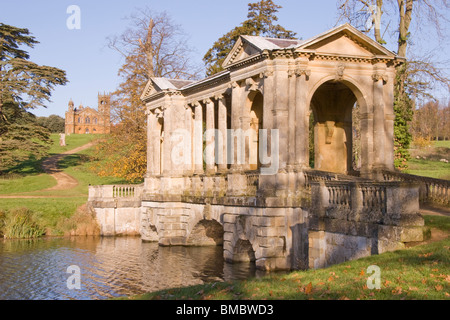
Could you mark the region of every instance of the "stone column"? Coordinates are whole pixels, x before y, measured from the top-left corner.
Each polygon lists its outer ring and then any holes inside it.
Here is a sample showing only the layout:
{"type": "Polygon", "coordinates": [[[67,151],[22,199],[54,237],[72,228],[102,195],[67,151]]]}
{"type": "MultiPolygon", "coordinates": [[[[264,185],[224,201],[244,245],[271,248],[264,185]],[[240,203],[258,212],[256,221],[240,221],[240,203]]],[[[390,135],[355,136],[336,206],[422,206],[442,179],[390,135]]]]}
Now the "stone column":
{"type": "Polygon", "coordinates": [[[394,170],[394,127],[395,115],[393,107],[394,107],[394,81],[388,79],[388,83],[384,86],[386,103],[385,106],[385,126],[386,130],[385,134],[386,138],[385,143],[385,164],[388,170],[394,170]]]}
{"type": "Polygon", "coordinates": [[[241,166],[241,169],[246,171],[250,170],[251,150],[251,145],[252,141],[255,137],[252,136],[250,128],[251,122],[251,118],[247,113],[247,112],[244,107],[242,111],[244,113],[243,114],[240,118],[240,127],[242,130],[243,134],[242,138],[242,142],[244,145],[244,162],[241,166]]]}
{"type": "Polygon", "coordinates": [[[162,140],[163,138],[162,144],[163,148],[162,149],[162,155],[161,159],[163,171],[162,174],[164,176],[170,176],[172,173],[172,163],[171,154],[172,148],[171,139],[173,115],[173,108],[168,107],[164,111],[164,132],[162,132],[162,140]]]}
{"type": "MultiPolygon", "coordinates": [[[[240,120],[241,112],[240,112],[243,107],[242,98],[242,90],[240,86],[237,82],[231,83],[232,94],[231,117],[231,129],[235,132],[240,129],[240,120]]],[[[228,145],[232,149],[231,160],[232,160],[231,171],[240,171],[240,166],[237,162],[237,159],[239,143],[238,144],[237,140],[234,135],[232,135],[228,145]]]]}
{"type": "Polygon", "coordinates": [[[296,126],[296,85],[295,70],[289,70],[288,75],[289,79],[288,85],[289,83],[288,91],[289,89],[288,102],[288,115],[289,113],[288,122],[288,168],[293,170],[296,160],[296,126]]]}
{"type": "Polygon", "coordinates": [[[215,96],[218,103],[218,130],[221,137],[216,137],[216,144],[218,147],[217,153],[218,171],[221,172],[226,172],[228,167],[227,166],[228,162],[227,155],[228,150],[227,145],[227,115],[226,100],[223,95],[215,96]]]}
{"type": "Polygon", "coordinates": [[[184,154],[185,162],[184,175],[188,176],[192,176],[194,172],[194,154],[193,150],[194,134],[194,125],[192,109],[189,105],[185,105],[185,127],[187,135],[185,138],[185,147],[184,154]]]}
{"type": "Polygon", "coordinates": [[[195,172],[193,173],[200,175],[204,173],[203,166],[203,115],[201,103],[197,102],[194,105],[195,110],[194,133],[194,158],[195,172]]]}
{"type": "Polygon", "coordinates": [[[277,67],[280,69],[274,72],[274,82],[276,85],[274,89],[276,96],[274,103],[273,116],[274,114],[274,128],[279,130],[279,142],[280,150],[285,150],[284,152],[280,152],[279,157],[279,168],[285,171],[288,158],[288,154],[287,150],[286,150],[289,146],[288,141],[288,128],[286,125],[288,122],[288,105],[289,101],[288,96],[289,92],[288,91],[288,77],[287,70],[283,68],[285,66],[281,65],[277,67]]]}
{"type": "Polygon", "coordinates": [[[206,144],[205,155],[206,169],[206,173],[210,175],[215,173],[215,135],[214,131],[215,129],[215,125],[214,102],[210,99],[205,99],[204,103],[206,107],[206,129],[205,136],[206,144]]]}
{"type": "Polygon", "coordinates": [[[385,131],[384,127],[385,123],[384,118],[384,111],[385,107],[384,96],[384,85],[386,82],[386,78],[383,71],[378,71],[372,77],[374,81],[373,98],[373,105],[374,109],[373,112],[374,116],[373,121],[374,153],[374,170],[386,169],[384,163],[385,165],[385,131]]]}
{"type": "Polygon", "coordinates": [[[296,158],[295,165],[298,167],[309,167],[309,108],[307,98],[308,91],[307,82],[312,72],[306,68],[307,61],[302,61],[296,71],[297,80],[296,85],[296,110],[295,114],[296,124],[295,130],[296,139],[295,150],[296,158]]]}
{"type": "Polygon", "coordinates": [[[159,133],[157,137],[155,137],[155,133],[157,133],[157,118],[155,113],[149,110],[147,113],[147,177],[156,175],[156,173],[155,152],[160,150],[155,150],[155,138],[159,138],[159,133]]]}

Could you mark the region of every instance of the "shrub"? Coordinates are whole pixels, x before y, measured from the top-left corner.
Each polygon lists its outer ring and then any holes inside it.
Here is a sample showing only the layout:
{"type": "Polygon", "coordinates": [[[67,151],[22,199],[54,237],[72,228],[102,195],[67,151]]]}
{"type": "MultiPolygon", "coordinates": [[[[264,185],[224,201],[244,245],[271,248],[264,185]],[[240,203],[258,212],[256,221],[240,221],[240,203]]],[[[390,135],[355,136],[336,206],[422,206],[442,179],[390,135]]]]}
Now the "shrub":
{"type": "Polygon", "coordinates": [[[2,232],[4,238],[17,239],[25,239],[36,238],[41,236],[45,234],[45,229],[39,225],[36,221],[35,215],[32,211],[27,208],[17,208],[19,209],[14,209],[8,212],[3,212],[3,214],[0,214],[0,221],[1,219],[0,225],[2,232]]]}
{"type": "Polygon", "coordinates": [[[428,147],[432,146],[432,142],[429,140],[422,137],[416,137],[413,141],[413,146],[414,146],[419,149],[427,148],[428,147]]]}

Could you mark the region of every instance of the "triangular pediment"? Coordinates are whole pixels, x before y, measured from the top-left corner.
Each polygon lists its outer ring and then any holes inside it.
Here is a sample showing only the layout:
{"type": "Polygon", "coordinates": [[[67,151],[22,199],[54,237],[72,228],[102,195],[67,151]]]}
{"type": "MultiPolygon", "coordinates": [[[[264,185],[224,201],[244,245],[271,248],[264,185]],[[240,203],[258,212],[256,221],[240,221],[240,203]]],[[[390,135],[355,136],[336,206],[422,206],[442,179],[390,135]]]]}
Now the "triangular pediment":
{"type": "Polygon", "coordinates": [[[158,92],[158,91],[155,87],[154,82],[150,79],[147,84],[141,96],[141,100],[145,99],[145,98],[150,96],[158,92]]]}
{"type": "Polygon", "coordinates": [[[306,41],[299,47],[302,49],[313,50],[317,53],[344,56],[359,56],[363,57],[384,56],[395,57],[396,55],[360,31],[348,24],[346,24],[339,27],[332,29],[327,32],[306,41]]]}
{"type": "Polygon", "coordinates": [[[254,47],[241,36],[237,41],[232,49],[226,58],[223,64],[223,67],[226,68],[227,66],[232,64],[238,61],[243,60],[253,55],[254,55],[258,54],[262,52],[260,49],[254,47]]]}

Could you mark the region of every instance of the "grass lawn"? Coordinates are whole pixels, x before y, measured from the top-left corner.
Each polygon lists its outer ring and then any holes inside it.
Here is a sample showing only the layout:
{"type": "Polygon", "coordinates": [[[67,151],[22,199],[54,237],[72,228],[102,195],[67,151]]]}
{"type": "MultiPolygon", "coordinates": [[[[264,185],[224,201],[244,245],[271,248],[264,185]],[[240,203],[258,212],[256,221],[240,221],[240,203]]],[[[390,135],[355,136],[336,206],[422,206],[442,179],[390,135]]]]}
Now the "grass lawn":
{"type": "MultiPolygon", "coordinates": [[[[408,300],[413,299],[424,300],[450,300],[450,238],[444,240],[393,252],[389,252],[339,264],[324,269],[292,272],[287,274],[275,274],[260,278],[250,279],[242,281],[219,282],[182,288],[171,289],[120,299],[147,300],[189,300],[262,300],[266,299],[283,300],[358,300],[408,300]],[[369,266],[376,266],[380,268],[380,289],[369,289],[368,284],[375,283],[367,278],[374,274],[368,272],[369,266]]],[[[450,217],[434,217],[426,217],[426,225],[444,231],[450,232],[450,217]]]]}
{"type": "Polygon", "coordinates": [[[50,155],[62,153],[76,148],[84,145],[92,141],[97,140],[102,138],[102,135],[75,134],[67,135],[65,137],[66,142],[66,146],[60,146],[59,141],[60,137],[59,134],[52,134],[51,137],[53,143],[49,151],[50,155]]]}
{"type": "MultiPolygon", "coordinates": [[[[89,184],[96,185],[127,183],[122,179],[107,177],[98,177],[90,168],[93,162],[92,155],[92,149],[88,149],[63,158],[58,164],[63,171],[73,177],[79,182],[78,186],[70,190],[58,190],[44,191],[45,189],[50,188],[56,185],[56,180],[48,174],[42,173],[40,167],[43,159],[31,159],[17,167],[16,172],[0,179],[0,195],[43,196],[47,198],[10,198],[0,199],[0,210],[4,210],[9,211],[18,208],[27,208],[35,212],[41,225],[43,225],[54,235],[60,231],[56,229],[58,223],[61,219],[70,217],[75,213],[76,209],[87,202],[88,190],[89,184]]],[[[81,146],[101,137],[92,135],[76,135],[66,136],[66,147],[59,147],[59,134],[53,134],[52,137],[54,143],[50,150],[50,155],[65,152],[81,146]]]]}
{"type": "Polygon", "coordinates": [[[411,158],[408,162],[409,168],[404,172],[406,173],[433,178],[450,180],[450,141],[436,141],[432,146],[418,149],[411,149],[411,158]],[[440,159],[445,159],[449,161],[449,163],[441,162],[440,159]]]}
{"type": "Polygon", "coordinates": [[[0,179],[0,194],[6,195],[7,194],[14,194],[18,193],[31,192],[53,187],[57,184],[55,179],[49,175],[45,174],[35,174],[33,175],[29,175],[22,177],[18,177],[11,179],[0,179]]]}

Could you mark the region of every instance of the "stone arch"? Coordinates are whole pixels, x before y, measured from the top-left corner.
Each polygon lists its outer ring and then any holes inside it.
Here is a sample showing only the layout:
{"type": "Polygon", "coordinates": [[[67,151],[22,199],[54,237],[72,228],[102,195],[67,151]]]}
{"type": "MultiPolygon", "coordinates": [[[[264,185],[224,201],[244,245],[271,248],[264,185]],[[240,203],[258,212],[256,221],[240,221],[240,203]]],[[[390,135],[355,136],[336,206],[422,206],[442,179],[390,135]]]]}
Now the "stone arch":
{"type": "Polygon", "coordinates": [[[224,215],[224,228],[225,232],[224,239],[224,255],[225,261],[232,263],[237,262],[256,262],[260,257],[260,251],[258,251],[257,240],[257,233],[254,225],[255,221],[254,217],[244,214],[239,215],[229,214],[224,215]]]}
{"type": "Polygon", "coordinates": [[[159,232],[158,227],[156,221],[154,221],[154,216],[155,216],[152,208],[148,208],[142,212],[141,213],[141,229],[140,227],[141,240],[145,242],[158,242],[159,240],[159,232]]]}
{"type": "Polygon", "coordinates": [[[238,240],[235,244],[233,250],[233,262],[254,262],[256,261],[255,250],[254,250],[252,245],[249,240],[239,239],[238,240]]]}
{"type": "Polygon", "coordinates": [[[193,227],[187,238],[187,245],[192,246],[223,246],[223,239],[224,231],[222,226],[217,220],[212,220],[202,219],[193,227]]]}
{"type": "Polygon", "coordinates": [[[249,129],[251,129],[251,135],[249,138],[248,154],[249,156],[249,170],[257,170],[260,168],[261,164],[259,157],[259,145],[260,141],[259,134],[259,130],[263,129],[264,103],[264,97],[260,90],[253,90],[248,94],[247,99],[246,108],[248,117],[247,120],[249,123],[249,129]]]}
{"type": "MultiPolygon", "coordinates": [[[[362,113],[367,113],[368,106],[366,102],[367,98],[358,84],[351,77],[343,77],[342,79],[336,80],[335,76],[329,76],[322,79],[316,83],[308,98],[308,104],[314,118],[314,168],[320,170],[347,174],[353,172],[353,113],[354,107],[357,103],[362,113]]],[[[367,128],[360,128],[366,130],[367,128]]]]}

